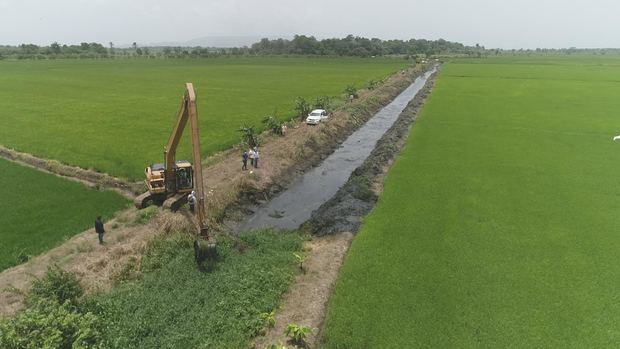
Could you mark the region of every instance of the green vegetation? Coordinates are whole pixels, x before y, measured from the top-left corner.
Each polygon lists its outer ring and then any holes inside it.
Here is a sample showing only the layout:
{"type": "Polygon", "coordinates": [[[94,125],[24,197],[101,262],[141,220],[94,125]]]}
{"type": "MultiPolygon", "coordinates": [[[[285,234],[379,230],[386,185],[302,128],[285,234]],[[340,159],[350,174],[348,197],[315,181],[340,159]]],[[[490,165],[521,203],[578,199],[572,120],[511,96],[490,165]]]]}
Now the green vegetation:
{"type": "MultiPolygon", "coordinates": [[[[237,130],[242,124],[260,125],[260,119],[274,110],[278,110],[282,120],[291,118],[297,114],[294,110],[296,97],[303,96],[309,100],[322,95],[339,95],[347,84],[362,86],[372,79],[380,79],[411,63],[402,59],[308,58],[250,58],[194,60],[66,60],[44,61],[0,61],[0,140],[3,145],[44,157],[129,178],[141,178],[143,169],[147,164],[162,161],[162,150],[174,124],[185,82],[193,82],[198,94],[203,152],[210,153],[225,149],[239,142],[237,130]]],[[[178,158],[189,157],[188,138],[182,144],[178,158]]]]}
{"type": "Polygon", "coordinates": [[[590,348],[615,347],[620,341],[620,304],[617,300],[620,244],[618,213],[620,209],[620,145],[611,138],[620,132],[620,80],[619,59],[589,57],[559,58],[525,58],[517,59],[491,59],[483,61],[457,61],[446,65],[406,145],[389,174],[379,203],[354,241],[335,288],[322,336],[326,348],[483,347],[577,347],[590,348]]]}
{"type": "Polygon", "coordinates": [[[285,330],[285,334],[290,338],[292,342],[303,347],[308,334],[312,333],[312,329],[306,326],[302,326],[292,323],[287,325],[287,327],[285,330]]]}
{"type": "Polygon", "coordinates": [[[221,237],[218,246],[220,259],[212,272],[202,272],[198,270],[193,259],[192,239],[189,235],[175,234],[154,240],[150,245],[134,280],[125,282],[110,293],[84,297],[76,277],[54,266],[50,268],[44,278],[37,281],[27,296],[27,308],[12,318],[0,319],[0,347],[9,349],[28,348],[246,348],[251,338],[276,323],[274,310],[283,294],[296,273],[293,254],[301,249],[302,238],[297,233],[251,232],[236,240],[221,237]]]}
{"type": "MultiPolygon", "coordinates": [[[[0,189],[0,239],[3,251],[0,255],[0,271],[28,259],[28,255],[36,255],[56,245],[64,239],[93,226],[97,214],[108,217],[115,211],[125,206],[129,201],[112,191],[99,191],[88,188],[81,184],[69,181],[0,159],[0,171],[4,182],[0,189]]],[[[97,238],[93,232],[93,239],[97,238]]]]}
{"type": "Polygon", "coordinates": [[[78,309],[78,299],[83,292],[75,275],[62,271],[58,266],[51,266],[43,278],[35,281],[32,288],[27,295],[27,308],[12,319],[0,319],[0,347],[4,349],[44,348],[48,349],[95,348],[100,341],[100,332],[103,327],[99,318],[92,313],[82,312],[78,309]]]}
{"type": "Polygon", "coordinates": [[[293,254],[301,249],[302,238],[297,234],[264,231],[245,234],[235,241],[221,237],[218,243],[218,250],[221,258],[214,271],[206,273],[198,270],[195,265],[191,238],[177,235],[159,240],[151,246],[142,264],[141,279],[123,284],[109,293],[96,296],[86,302],[84,308],[102,319],[106,326],[102,340],[105,348],[242,348],[247,346],[250,339],[268,326],[282,294],[286,291],[296,272],[296,268],[293,254]]]}

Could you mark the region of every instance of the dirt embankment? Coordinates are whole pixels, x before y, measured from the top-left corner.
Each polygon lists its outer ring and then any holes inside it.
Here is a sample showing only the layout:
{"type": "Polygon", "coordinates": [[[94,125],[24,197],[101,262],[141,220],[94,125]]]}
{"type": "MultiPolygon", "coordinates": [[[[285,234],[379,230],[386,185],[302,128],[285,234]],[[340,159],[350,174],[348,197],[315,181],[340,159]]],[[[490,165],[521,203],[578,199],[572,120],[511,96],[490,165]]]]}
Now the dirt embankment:
{"type": "MultiPolygon", "coordinates": [[[[315,165],[335,149],[338,145],[382,107],[387,104],[427,68],[420,66],[405,70],[388,78],[382,85],[371,91],[361,91],[359,99],[340,108],[334,112],[329,122],[313,127],[293,122],[285,138],[263,135],[265,141],[261,148],[261,159],[260,168],[251,171],[241,171],[240,148],[228,150],[211,157],[204,163],[210,221],[214,229],[224,229],[221,223],[226,215],[243,214],[244,204],[269,199],[298,174],[315,165]]],[[[41,277],[51,263],[56,263],[66,270],[75,272],[81,279],[87,293],[110,288],[118,277],[133,264],[139,264],[145,247],[155,236],[174,230],[192,230],[193,226],[190,215],[183,211],[179,215],[160,211],[152,222],[142,222],[141,213],[132,208],[117,214],[116,218],[106,223],[106,245],[99,246],[93,228],[78,234],[57,247],[21,265],[0,272],[0,315],[12,314],[22,307],[22,295],[29,287],[34,277],[41,277]]],[[[139,192],[138,184],[132,184],[105,174],[70,166],[0,147],[0,156],[62,176],[76,179],[86,184],[103,188],[117,188],[127,194],[139,192]]]]}
{"type": "Polygon", "coordinates": [[[379,195],[382,190],[383,178],[405,143],[411,126],[417,117],[420,110],[434,85],[435,73],[428,81],[425,86],[408,105],[391,128],[387,131],[377,143],[375,148],[361,166],[354,171],[345,185],[330,199],[313,212],[311,219],[305,223],[302,229],[320,236],[344,231],[356,233],[361,225],[363,217],[367,215],[375,205],[379,195]]]}
{"type": "Polygon", "coordinates": [[[127,198],[132,199],[144,189],[144,185],[140,182],[132,182],[117,178],[105,173],[97,172],[93,170],[80,168],[81,167],[67,165],[55,160],[39,158],[30,154],[17,151],[0,145],[0,157],[12,161],[67,179],[80,182],[90,187],[95,187],[99,189],[108,189],[115,190],[127,198]]]}

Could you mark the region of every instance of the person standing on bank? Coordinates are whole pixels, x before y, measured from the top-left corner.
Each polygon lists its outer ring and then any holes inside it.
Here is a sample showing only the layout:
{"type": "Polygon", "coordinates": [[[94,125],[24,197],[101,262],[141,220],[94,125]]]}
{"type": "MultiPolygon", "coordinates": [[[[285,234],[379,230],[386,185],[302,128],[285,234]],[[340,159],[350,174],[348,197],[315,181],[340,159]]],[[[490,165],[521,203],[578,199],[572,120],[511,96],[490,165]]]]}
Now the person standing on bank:
{"type": "Polygon", "coordinates": [[[101,216],[97,216],[95,222],[95,230],[98,235],[99,243],[99,244],[103,244],[104,243],[103,238],[104,232],[105,234],[104,225],[101,219],[101,216]]]}
{"type": "Polygon", "coordinates": [[[244,151],[242,155],[242,170],[247,170],[247,165],[248,155],[247,151],[244,151]]]}
{"type": "Polygon", "coordinates": [[[254,151],[254,167],[257,168],[258,168],[259,154],[259,152],[255,146],[254,151]]]}
{"type": "Polygon", "coordinates": [[[248,153],[249,155],[250,161],[250,165],[253,166],[254,166],[255,153],[254,149],[250,148],[248,153]]]}
{"type": "Polygon", "coordinates": [[[194,213],[195,206],[196,202],[195,191],[192,191],[188,196],[188,202],[191,213],[194,213]]]}

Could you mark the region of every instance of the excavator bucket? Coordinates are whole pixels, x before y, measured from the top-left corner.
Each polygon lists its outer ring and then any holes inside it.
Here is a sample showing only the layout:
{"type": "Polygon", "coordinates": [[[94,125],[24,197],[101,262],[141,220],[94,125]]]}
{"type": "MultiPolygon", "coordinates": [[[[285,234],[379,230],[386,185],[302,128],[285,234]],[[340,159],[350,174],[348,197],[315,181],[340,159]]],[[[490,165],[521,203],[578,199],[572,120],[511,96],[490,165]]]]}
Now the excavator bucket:
{"type": "Polygon", "coordinates": [[[207,263],[211,264],[217,261],[218,256],[217,251],[217,245],[215,240],[209,239],[203,239],[199,237],[194,241],[194,245],[195,259],[199,267],[207,263]]]}

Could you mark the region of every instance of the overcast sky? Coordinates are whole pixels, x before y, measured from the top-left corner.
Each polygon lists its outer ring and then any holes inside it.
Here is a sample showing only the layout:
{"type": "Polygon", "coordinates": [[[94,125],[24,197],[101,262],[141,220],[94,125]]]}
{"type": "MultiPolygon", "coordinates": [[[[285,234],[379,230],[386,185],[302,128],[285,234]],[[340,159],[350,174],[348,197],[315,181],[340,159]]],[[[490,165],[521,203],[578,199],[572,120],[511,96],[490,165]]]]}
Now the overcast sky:
{"type": "Polygon", "coordinates": [[[47,45],[55,41],[62,43],[97,42],[104,43],[127,44],[135,41],[143,45],[156,42],[182,42],[205,36],[246,36],[290,37],[295,34],[313,35],[318,38],[341,37],[350,34],[368,37],[407,39],[411,38],[444,39],[472,45],[478,42],[488,48],[585,47],[620,47],[620,0],[516,0],[512,1],[470,0],[384,0],[374,1],[352,0],[134,0],[0,0],[0,44],[34,43],[47,45]]]}

